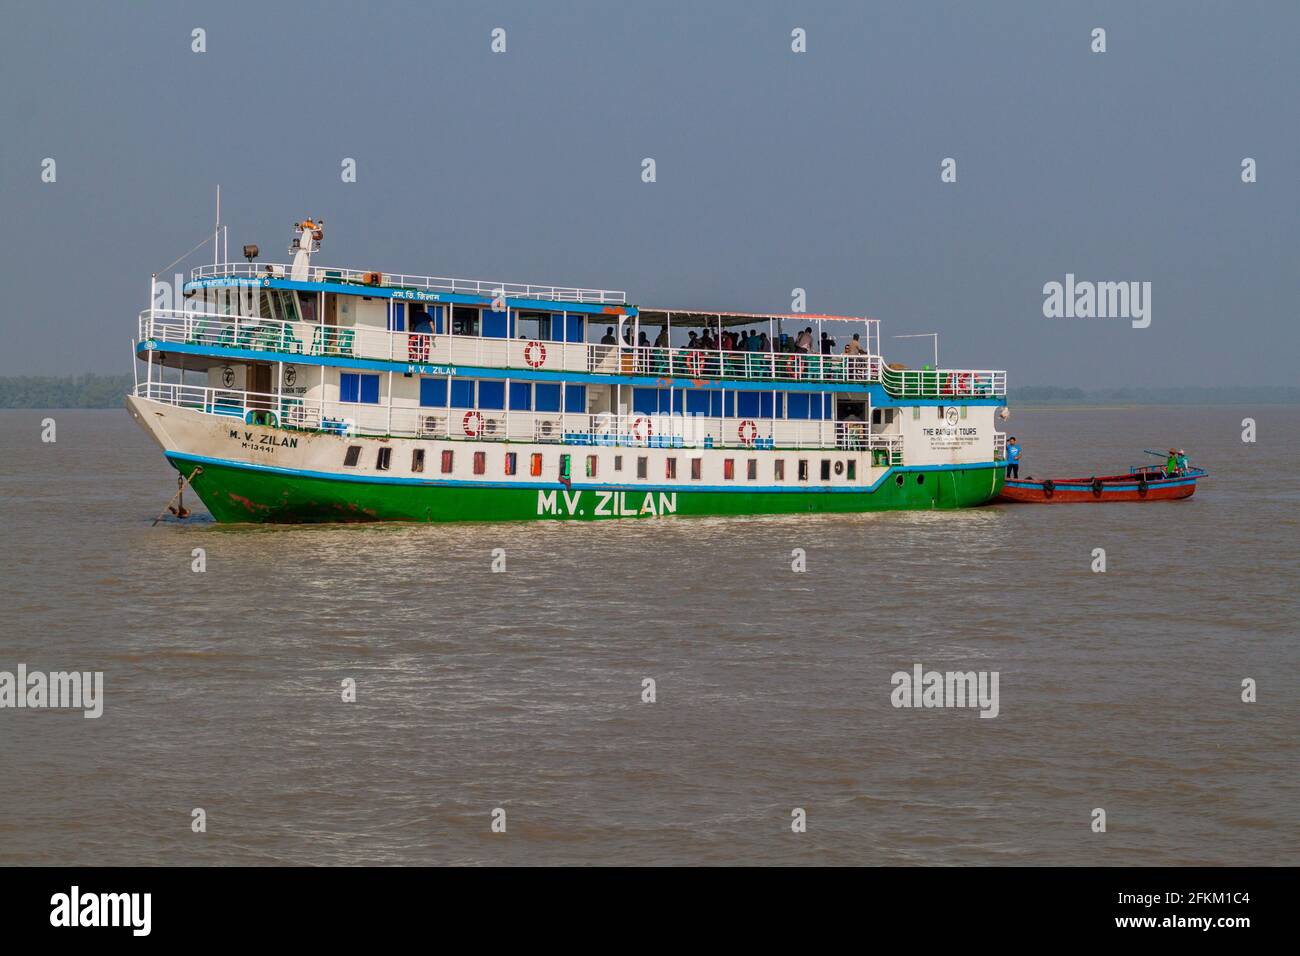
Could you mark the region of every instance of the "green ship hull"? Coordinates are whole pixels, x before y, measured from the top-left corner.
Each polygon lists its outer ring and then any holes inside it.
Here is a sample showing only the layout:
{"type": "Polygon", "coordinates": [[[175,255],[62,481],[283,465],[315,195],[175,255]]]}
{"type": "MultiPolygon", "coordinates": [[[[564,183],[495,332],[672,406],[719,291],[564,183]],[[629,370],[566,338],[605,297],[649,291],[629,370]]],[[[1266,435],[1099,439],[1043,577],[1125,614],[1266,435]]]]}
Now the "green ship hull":
{"type": "Polygon", "coordinates": [[[218,522],[300,523],[354,521],[460,522],[465,521],[580,520],[670,516],[737,516],[945,509],[976,506],[996,498],[1005,480],[1004,464],[950,468],[891,468],[871,490],[763,490],[663,487],[573,484],[570,488],[554,484],[512,485],[426,481],[354,479],[225,463],[173,454],[167,458],[183,476],[196,472],[191,485],[218,522]]]}

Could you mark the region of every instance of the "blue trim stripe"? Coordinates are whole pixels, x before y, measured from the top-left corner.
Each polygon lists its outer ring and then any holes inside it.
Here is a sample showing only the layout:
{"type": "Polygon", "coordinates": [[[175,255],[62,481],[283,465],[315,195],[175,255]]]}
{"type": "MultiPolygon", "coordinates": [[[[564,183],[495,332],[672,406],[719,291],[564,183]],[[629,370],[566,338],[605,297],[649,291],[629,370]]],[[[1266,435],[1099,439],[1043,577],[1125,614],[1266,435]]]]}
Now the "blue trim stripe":
{"type": "MultiPolygon", "coordinates": [[[[197,464],[208,464],[286,476],[363,483],[440,487],[469,487],[506,489],[563,490],[566,486],[558,482],[512,482],[424,479],[358,474],[321,472],[312,470],[284,468],[194,455],[168,450],[164,454],[170,462],[182,461],[197,464]]],[[[948,471],[993,469],[1002,467],[1002,463],[982,462],[960,465],[910,466],[891,466],[873,485],[861,487],[831,487],[816,485],[794,486],[757,486],[742,482],[726,485],[643,485],[587,483],[572,482],[569,490],[668,492],[694,491],[709,492],[820,493],[872,493],[894,473],[926,473],[948,471]]],[[[808,450],[809,458],[816,450],[808,450]]]]}
{"type": "MultiPolygon", "coordinates": [[[[454,375],[464,377],[502,379],[507,378],[520,381],[564,382],[709,390],[721,388],[738,391],[789,391],[815,393],[870,393],[873,407],[937,406],[955,404],[970,406],[1002,406],[1006,400],[969,398],[892,399],[879,383],[816,383],[727,379],[695,379],[584,373],[490,367],[419,364],[389,360],[353,358],[333,355],[322,356],[274,351],[242,349],[186,343],[157,342],[155,351],[209,356],[219,358],[282,362],[289,364],[373,370],[416,375],[454,375]]],[[[142,341],[136,351],[143,358],[150,352],[142,341]]]]}

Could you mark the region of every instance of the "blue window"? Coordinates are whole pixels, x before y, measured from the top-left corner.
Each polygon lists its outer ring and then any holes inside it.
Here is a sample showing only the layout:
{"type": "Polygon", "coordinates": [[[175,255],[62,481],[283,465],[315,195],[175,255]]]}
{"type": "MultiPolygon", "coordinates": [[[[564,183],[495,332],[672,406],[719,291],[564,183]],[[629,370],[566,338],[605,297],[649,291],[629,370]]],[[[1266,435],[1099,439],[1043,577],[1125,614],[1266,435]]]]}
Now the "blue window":
{"type": "Polygon", "coordinates": [[[340,373],[340,401],[347,402],[377,404],[379,400],[379,375],[364,375],[356,373],[340,373]]]}
{"type": "Polygon", "coordinates": [[[485,308],[482,313],[482,335],[486,337],[494,337],[503,338],[508,336],[508,310],[494,311],[485,308]]]}
{"type": "Polygon", "coordinates": [[[563,313],[553,313],[551,317],[550,326],[551,336],[554,341],[564,341],[565,337],[565,317],[563,313]]]}
{"type": "Polygon", "coordinates": [[[527,382],[511,382],[509,392],[510,396],[509,400],[511,409],[520,410],[530,410],[532,406],[531,385],[527,382]]]}
{"type": "Polygon", "coordinates": [[[434,378],[424,377],[420,379],[420,405],[428,407],[445,407],[447,403],[447,379],[440,377],[434,378]]]}
{"type": "Polygon", "coordinates": [[[388,329],[391,331],[404,331],[406,327],[405,320],[405,313],[406,307],[405,303],[399,302],[391,302],[391,311],[388,320],[388,329]]]}
{"type": "Polygon", "coordinates": [[[537,412],[556,412],[560,410],[560,385],[553,383],[536,383],[534,391],[534,407],[537,412]]]}
{"type": "Polygon", "coordinates": [[[759,412],[759,417],[766,418],[773,418],[773,392],[763,392],[759,394],[760,398],[759,403],[760,407],[759,412]]]}
{"type": "Polygon", "coordinates": [[[474,408],[475,384],[474,380],[466,379],[453,379],[451,385],[451,406],[458,408],[474,408]]]}
{"type": "Polygon", "coordinates": [[[633,387],[633,395],[632,408],[635,413],[642,414],[656,414],[658,410],[658,390],[653,388],[639,387],[633,387]]]}
{"type": "Polygon", "coordinates": [[[565,390],[565,412],[586,413],[586,394],[585,385],[568,384],[565,390]]]}
{"type": "Polygon", "coordinates": [[[787,396],[787,418],[792,419],[808,419],[810,415],[809,397],[808,393],[796,392],[789,392],[787,396]]]}
{"type": "Polygon", "coordinates": [[[752,391],[739,391],[736,397],[736,417],[745,418],[753,418],[760,417],[760,393],[752,391]]]}
{"type": "Polygon", "coordinates": [[[711,415],[711,399],[713,392],[709,390],[693,389],[686,391],[686,413],[693,415],[711,415]]]}
{"type": "Polygon", "coordinates": [[[580,314],[568,314],[566,323],[567,327],[566,339],[570,342],[583,342],[585,337],[584,321],[584,316],[580,314]]]}
{"type": "Polygon", "coordinates": [[[479,382],[478,397],[478,407],[485,409],[504,409],[505,389],[505,382],[498,380],[484,380],[479,382]]]}

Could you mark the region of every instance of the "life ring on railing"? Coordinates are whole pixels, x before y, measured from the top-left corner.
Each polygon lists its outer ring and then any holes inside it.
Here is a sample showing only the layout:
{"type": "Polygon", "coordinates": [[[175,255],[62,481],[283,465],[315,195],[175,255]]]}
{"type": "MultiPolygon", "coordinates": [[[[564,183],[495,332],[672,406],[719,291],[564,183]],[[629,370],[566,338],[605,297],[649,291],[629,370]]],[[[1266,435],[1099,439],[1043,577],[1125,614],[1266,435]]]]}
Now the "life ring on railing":
{"type": "Polygon", "coordinates": [[[757,438],[758,431],[756,424],[753,420],[745,420],[739,423],[737,432],[739,440],[746,445],[753,445],[757,438]]]}
{"type": "Polygon", "coordinates": [[[408,334],[408,360],[412,362],[427,362],[430,355],[430,340],[428,336],[416,333],[408,334]]]}
{"type": "Polygon", "coordinates": [[[478,411],[469,411],[464,414],[462,425],[464,431],[467,436],[471,438],[477,438],[483,433],[484,427],[484,423],[483,416],[478,411]]]}
{"type": "Polygon", "coordinates": [[[973,391],[972,384],[972,374],[968,372],[961,372],[959,373],[953,373],[950,377],[952,388],[951,394],[958,395],[969,394],[973,391]]]}
{"type": "Polygon", "coordinates": [[[547,352],[544,344],[536,340],[528,342],[524,349],[523,355],[525,363],[534,368],[538,368],[545,363],[547,352]]]}
{"type": "Polygon", "coordinates": [[[1042,489],[1045,497],[1049,499],[1054,496],[1055,488],[1054,482],[1049,478],[1042,483],[1042,489]]]}
{"type": "Polygon", "coordinates": [[[1091,486],[1092,493],[1095,498],[1099,498],[1102,496],[1104,488],[1104,484],[1100,478],[1092,477],[1091,486]]]}
{"type": "Polygon", "coordinates": [[[687,368],[691,375],[698,377],[702,374],[704,357],[702,352],[698,351],[688,351],[686,359],[687,368]]]}
{"type": "Polygon", "coordinates": [[[637,442],[641,442],[648,441],[653,431],[652,421],[646,417],[642,416],[635,419],[630,426],[629,432],[632,438],[637,442]],[[643,435],[641,428],[642,423],[646,424],[643,435]]]}

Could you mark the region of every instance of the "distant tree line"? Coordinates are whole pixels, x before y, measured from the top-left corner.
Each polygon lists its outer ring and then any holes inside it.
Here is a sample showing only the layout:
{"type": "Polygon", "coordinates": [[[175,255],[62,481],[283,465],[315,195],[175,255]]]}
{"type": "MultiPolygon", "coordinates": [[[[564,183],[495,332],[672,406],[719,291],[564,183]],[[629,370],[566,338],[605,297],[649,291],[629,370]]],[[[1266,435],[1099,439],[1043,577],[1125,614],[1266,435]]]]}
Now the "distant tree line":
{"type": "Polygon", "coordinates": [[[134,385],[131,375],[103,375],[86,374],[77,376],[26,376],[0,377],[0,408],[99,408],[120,407],[126,395],[134,385]]]}

